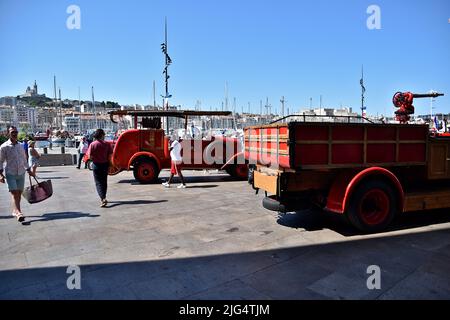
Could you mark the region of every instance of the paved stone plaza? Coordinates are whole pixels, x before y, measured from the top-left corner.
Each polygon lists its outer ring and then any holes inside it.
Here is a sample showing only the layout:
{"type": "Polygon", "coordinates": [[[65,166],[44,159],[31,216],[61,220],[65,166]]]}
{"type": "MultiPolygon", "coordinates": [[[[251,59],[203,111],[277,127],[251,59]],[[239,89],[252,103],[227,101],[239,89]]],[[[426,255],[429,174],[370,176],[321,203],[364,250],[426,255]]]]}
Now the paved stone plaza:
{"type": "MultiPolygon", "coordinates": [[[[39,168],[38,175],[43,179],[52,179],[55,194],[48,201],[33,205],[23,202],[23,212],[28,218],[23,226],[10,215],[10,198],[5,185],[0,185],[0,299],[9,299],[418,299],[450,299],[450,210],[412,213],[398,219],[389,232],[373,235],[362,235],[334,216],[310,211],[280,216],[261,207],[262,194],[256,195],[246,182],[234,181],[226,174],[186,171],[188,189],[164,189],[160,184],[142,185],[135,183],[131,171],[109,178],[108,208],[100,208],[91,172],[70,166],[39,168]],[[80,290],[67,288],[68,266],[80,266],[80,290]],[[367,268],[372,265],[380,266],[380,289],[369,290],[367,268]]],[[[162,179],[168,175],[166,171],[161,174],[162,179]]]]}

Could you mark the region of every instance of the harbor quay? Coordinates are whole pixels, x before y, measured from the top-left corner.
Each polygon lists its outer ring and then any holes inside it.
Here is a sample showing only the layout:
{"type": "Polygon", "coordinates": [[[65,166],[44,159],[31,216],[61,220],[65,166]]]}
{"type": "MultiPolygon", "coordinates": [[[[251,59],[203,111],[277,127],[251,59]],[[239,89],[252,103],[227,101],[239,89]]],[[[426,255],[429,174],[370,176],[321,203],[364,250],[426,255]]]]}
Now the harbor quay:
{"type": "MultiPolygon", "coordinates": [[[[230,299],[274,300],[329,299],[450,299],[450,217],[446,210],[411,213],[400,218],[385,233],[363,235],[334,215],[309,210],[281,215],[266,210],[261,206],[262,194],[256,195],[245,181],[236,181],[221,171],[185,171],[187,189],[163,188],[160,183],[145,185],[136,182],[130,171],[109,177],[108,207],[100,209],[91,171],[78,170],[73,166],[54,166],[38,168],[39,180],[52,180],[54,195],[44,202],[31,205],[23,200],[22,209],[26,217],[25,224],[18,223],[11,215],[9,194],[5,185],[0,185],[0,299],[187,299],[191,300],[230,299]]],[[[163,170],[159,183],[168,177],[169,171],[163,170]]]]}

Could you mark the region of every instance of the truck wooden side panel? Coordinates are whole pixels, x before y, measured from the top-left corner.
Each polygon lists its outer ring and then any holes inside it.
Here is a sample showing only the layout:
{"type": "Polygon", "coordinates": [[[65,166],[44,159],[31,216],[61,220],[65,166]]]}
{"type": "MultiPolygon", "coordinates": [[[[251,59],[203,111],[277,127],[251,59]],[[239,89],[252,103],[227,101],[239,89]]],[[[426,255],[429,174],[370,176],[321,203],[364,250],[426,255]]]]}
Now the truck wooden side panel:
{"type": "Polygon", "coordinates": [[[269,166],[283,168],[289,168],[290,166],[288,138],[288,128],[287,124],[280,124],[280,125],[257,127],[252,127],[246,128],[244,133],[245,145],[245,152],[244,150],[245,158],[252,164],[263,164],[269,166]]]}
{"type": "Polygon", "coordinates": [[[405,194],[405,203],[403,211],[405,212],[412,211],[419,211],[424,210],[445,208],[450,207],[450,188],[445,190],[434,191],[426,192],[420,192],[405,194]]]}
{"type": "Polygon", "coordinates": [[[431,138],[430,137],[429,150],[428,175],[428,179],[432,180],[441,179],[450,179],[450,138],[446,139],[439,140],[431,138]]]}
{"type": "Polygon", "coordinates": [[[245,130],[245,156],[250,162],[275,168],[296,170],[346,168],[361,168],[375,166],[389,167],[398,166],[425,165],[427,161],[428,125],[375,124],[361,123],[328,123],[306,122],[291,122],[287,124],[281,124],[256,127],[250,127],[245,130]]]}
{"type": "Polygon", "coordinates": [[[321,124],[305,123],[290,123],[289,128],[291,140],[290,145],[290,168],[298,170],[305,169],[355,168],[360,167],[381,166],[385,167],[398,166],[425,165],[427,158],[428,127],[421,125],[392,125],[362,124],[354,123],[350,124],[332,123],[321,124]]]}
{"type": "Polygon", "coordinates": [[[262,189],[272,194],[276,195],[278,194],[279,176],[277,175],[270,175],[256,171],[254,173],[254,186],[258,188],[262,189]]]}

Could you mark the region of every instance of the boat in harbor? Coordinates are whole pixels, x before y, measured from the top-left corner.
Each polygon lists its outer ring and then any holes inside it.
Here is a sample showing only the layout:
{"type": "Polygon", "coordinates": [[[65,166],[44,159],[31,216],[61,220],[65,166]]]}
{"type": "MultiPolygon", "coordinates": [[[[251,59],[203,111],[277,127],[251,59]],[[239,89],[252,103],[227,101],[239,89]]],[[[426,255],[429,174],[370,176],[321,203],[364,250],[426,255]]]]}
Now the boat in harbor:
{"type": "Polygon", "coordinates": [[[54,144],[65,144],[66,140],[65,138],[57,137],[53,137],[49,140],[54,144]]]}
{"type": "Polygon", "coordinates": [[[49,137],[50,136],[46,133],[40,132],[38,132],[34,134],[34,140],[37,141],[48,141],[49,137]]]}

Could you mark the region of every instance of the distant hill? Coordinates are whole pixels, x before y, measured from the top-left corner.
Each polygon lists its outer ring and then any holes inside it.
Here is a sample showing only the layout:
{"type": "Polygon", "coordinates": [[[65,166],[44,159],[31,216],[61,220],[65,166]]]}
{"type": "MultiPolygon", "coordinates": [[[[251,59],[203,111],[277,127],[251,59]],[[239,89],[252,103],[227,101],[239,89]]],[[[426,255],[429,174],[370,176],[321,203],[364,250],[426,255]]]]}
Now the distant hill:
{"type": "Polygon", "coordinates": [[[21,97],[17,96],[17,103],[21,103],[33,106],[44,107],[49,106],[49,105],[52,101],[52,99],[45,97],[21,97]]]}

